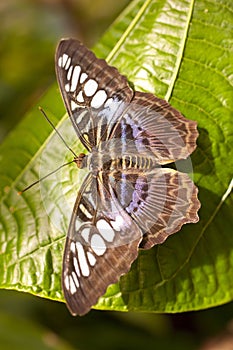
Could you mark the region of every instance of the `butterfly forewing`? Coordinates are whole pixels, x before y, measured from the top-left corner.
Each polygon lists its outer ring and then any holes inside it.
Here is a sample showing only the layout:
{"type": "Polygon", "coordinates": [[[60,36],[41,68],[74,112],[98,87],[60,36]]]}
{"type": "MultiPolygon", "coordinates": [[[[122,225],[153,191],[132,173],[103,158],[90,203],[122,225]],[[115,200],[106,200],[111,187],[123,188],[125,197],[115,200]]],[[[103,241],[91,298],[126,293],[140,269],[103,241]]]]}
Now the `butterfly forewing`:
{"type": "Polygon", "coordinates": [[[118,118],[117,122],[112,130],[111,137],[105,147],[110,149],[122,150],[124,155],[134,156],[136,154],[148,159],[153,159],[153,163],[161,164],[161,165],[173,162],[179,159],[185,159],[193,152],[196,147],[196,139],[198,135],[196,122],[188,120],[181,115],[178,111],[173,108],[164,100],[158,98],[148,93],[136,92],[130,104],[124,104],[124,110],[118,118]]]}
{"type": "Polygon", "coordinates": [[[136,92],[134,96],[133,103],[136,107],[136,113],[132,113],[134,121],[141,126],[142,130],[137,137],[142,143],[145,142],[147,150],[151,150],[154,154],[159,164],[166,164],[181,159],[187,158],[196,148],[196,140],[198,136],[197,123],[194,121],[186,119],[180,112],[175,109],[166,101],[148,93],[136,92]]]}
{"type": "Polygon", "coordinates": [[[130,102],[133,96],[133,91],[129,86],[125,77],[120,74],[117,69],[108,65],[105,60],[99,59],[79,41],[70,39],[71,40],[63,40],[60,42],[56,52],[56,73],[61,92],[68,112],[78,136],[83,143],[89,150],[103,139],[107,137],[108,130],[106,130],[109,126],[114,114],[112,110],[114,105],[123,102],[130,102]]]}

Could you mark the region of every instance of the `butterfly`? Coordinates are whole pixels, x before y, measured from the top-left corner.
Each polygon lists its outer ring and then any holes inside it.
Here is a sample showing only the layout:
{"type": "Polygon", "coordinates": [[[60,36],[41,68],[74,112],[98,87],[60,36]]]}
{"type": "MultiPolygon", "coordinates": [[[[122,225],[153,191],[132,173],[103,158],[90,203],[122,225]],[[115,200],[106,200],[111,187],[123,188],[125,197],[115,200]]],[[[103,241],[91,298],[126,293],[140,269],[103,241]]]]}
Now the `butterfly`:
{"type": "Polygon", "coordinates": [[[134,91],[129,85],[125,76],[121,75],[117,69],[108,65],[106,61],[98,58],[77,39],[65,39],[60,41],[56,51],[55,64],[57,79],[65,105],[74,128],[80,141],[89,152],[78,156],[74,160],[79,168],[88,168],[88,173],[77,195],[67,235],[63,259],[62,286],[67,306],[72,315],[85,315],[104,293],[109,285],[118,281],[121,275],[127,272],[138,255],[139,249],[148,249],[163,242],[170,235],[180,230],[181,226],[186,223],[196,223],[199,219],[197,213],[200,205],[197,195],[197,188],[187,174],[167,167],[165,165],[188,157],[195,149],[198,135],[196,122],[187,119],[167,102],[149,93],[134,91]]]}

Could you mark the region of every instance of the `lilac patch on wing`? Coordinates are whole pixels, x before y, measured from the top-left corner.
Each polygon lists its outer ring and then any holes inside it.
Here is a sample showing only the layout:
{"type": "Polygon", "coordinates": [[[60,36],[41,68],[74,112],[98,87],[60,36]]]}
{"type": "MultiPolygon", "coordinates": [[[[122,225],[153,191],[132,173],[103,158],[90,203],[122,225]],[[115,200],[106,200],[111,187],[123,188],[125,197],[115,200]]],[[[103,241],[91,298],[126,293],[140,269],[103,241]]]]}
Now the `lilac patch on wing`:
{"type": "Polygon", "coordinates": [[[143,177],[138,177],[135,184],[135,188],[132,195],[132,199],[129,205],[126,209],[129,213],[135,212],[139,210],[145,205],[145,202],[148,196],[148,184],[143,177]]]}

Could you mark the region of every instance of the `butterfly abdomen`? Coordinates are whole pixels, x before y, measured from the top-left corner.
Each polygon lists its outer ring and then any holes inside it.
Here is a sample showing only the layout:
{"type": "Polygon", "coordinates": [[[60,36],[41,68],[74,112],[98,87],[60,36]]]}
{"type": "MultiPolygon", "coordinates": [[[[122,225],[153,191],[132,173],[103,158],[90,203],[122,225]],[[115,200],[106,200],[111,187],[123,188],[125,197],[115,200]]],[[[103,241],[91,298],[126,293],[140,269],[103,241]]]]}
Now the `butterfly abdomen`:
{"type": "Polygon", "coordinates": [[[120,155],[118,156],[111,153],[107,154],[95,151],[88,155],[83,163],[93,174],[97,174],[100,171],[106,171],[106,172],[118,170],[137,169],[143,170],[150,169],[154,168],[157,164],[156,164],[155,160],[150,157],[143,156],[137,155],[120,155]]]}
{"type": "Polygon", "coordinates": [[[149,169],[155,166],[155,165],[152,159],[144,156],[136,155],[124,155],[122,156],[117,158],[113,160],[112,161],[111,171],[113,169],[124,169],[122,170],[131,169],[149,169]]]}

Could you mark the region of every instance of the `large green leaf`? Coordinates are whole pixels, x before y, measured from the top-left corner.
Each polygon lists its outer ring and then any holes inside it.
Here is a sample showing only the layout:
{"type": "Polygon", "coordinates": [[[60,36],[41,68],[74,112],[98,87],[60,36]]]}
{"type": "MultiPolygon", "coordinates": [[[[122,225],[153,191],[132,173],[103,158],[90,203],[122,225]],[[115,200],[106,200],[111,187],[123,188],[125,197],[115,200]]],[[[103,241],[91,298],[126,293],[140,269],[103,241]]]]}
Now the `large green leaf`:
{"type": "MultiPolygon", "coordinates": [[[[206,308],[233,300],[233,251],[231,179],[233,166],[233,141],[231,121],[232,111],[232,65],[230,59],[232,44],[231,40],[232,10],[229,0],[216,1],[186,1],[178,0],[150,1],[134,0],[116,21],[94,49],[99,56],[107,58],[109,63],[118,67],[138,89],[152,92],[167,99],[188,118],[197,120],[200,133],[197,150],[192,156],[194,179],[200,190],[201,207],[199,224],[186,226],[163,244],[148,251],[142,251],[128,274],[122,277],[119,283],[109,287],[106,294],[99,301],[96,307],[102,309],[174,312],[206,308]]],[[[1,231],[0,282],[1,288],[15,289],[58,300],[63,300],[60,281],[63,248],[69,219],[76,193],[84,174],[73,166],[68,167],[43,182],[40,189],[36,186],[21,196],[16,195],[18,191],[68,160],[72,157],[35,108],[25,118],[9,136],[1,147],[1,218],[1,231]]],[[[55,85],[39,102],[77,153],[82,149],[66,116],[58,90],[55,85]]]]}

